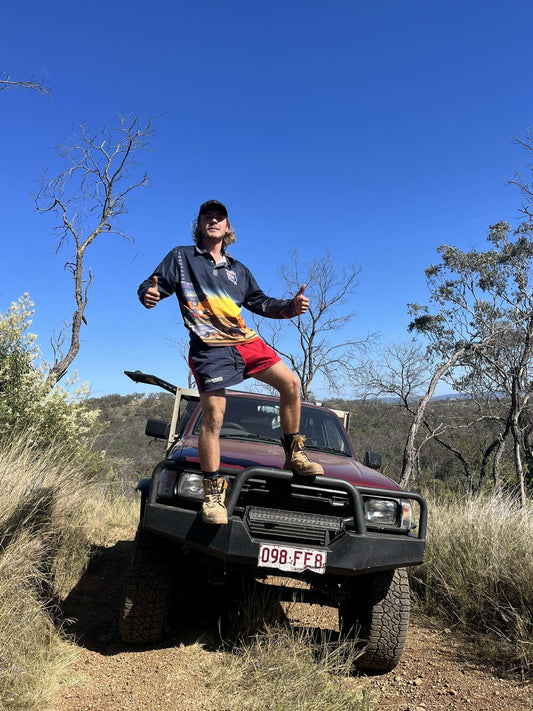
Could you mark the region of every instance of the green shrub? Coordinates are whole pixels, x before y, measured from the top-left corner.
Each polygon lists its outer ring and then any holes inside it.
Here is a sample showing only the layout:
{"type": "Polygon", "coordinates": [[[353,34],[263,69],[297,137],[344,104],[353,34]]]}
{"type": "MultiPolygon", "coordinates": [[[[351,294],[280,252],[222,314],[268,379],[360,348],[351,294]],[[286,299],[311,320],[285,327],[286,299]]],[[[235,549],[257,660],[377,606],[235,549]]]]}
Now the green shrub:
{"type": "Polygon", "coordinates": [[[78,448],[81,439],[88,434],[99,414],[86,408],[86,400],[89,394],[85,385],[71,392],[58,384],[51,388],[47,380],[47,365],[42,363],[35,335],[29,332],[33,311],[33,305],[27,294],[11,305],[5,313],[0,313],[0,442],[7,442],[23,433],[30,443],[46,446],[58,441],[74,450],[78,448]]]}

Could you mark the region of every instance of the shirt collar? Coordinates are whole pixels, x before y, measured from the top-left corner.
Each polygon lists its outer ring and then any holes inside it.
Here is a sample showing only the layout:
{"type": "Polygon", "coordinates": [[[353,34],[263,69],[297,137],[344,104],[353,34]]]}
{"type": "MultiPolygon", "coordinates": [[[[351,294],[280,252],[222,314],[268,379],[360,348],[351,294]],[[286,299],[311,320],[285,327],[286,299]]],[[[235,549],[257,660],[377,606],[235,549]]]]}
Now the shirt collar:
{"type": "MultiPolygon", "coordinates": [[[[221,265],[225,265],[230,266],[233,260],[230,254],[223,248],[222,251],[222,259],[218,262],[217,266],[221,265]]],[[[202,255],[207,256],[211,256],[209,252],[205,249],[197,244],[195,244],[195,252],[202,255]]]]}

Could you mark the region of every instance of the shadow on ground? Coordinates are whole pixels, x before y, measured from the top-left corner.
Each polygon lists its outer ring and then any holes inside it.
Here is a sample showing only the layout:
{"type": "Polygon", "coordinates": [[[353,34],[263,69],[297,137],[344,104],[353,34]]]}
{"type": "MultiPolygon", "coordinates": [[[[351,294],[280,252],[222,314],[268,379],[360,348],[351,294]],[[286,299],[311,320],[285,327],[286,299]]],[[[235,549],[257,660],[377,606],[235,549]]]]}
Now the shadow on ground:
{"type": "MultiPolygon", "coordinates": [[[[79,645],[98,652],[105,652],[119,641],[118,632],[118,619],[124,583],[133,548],[133,541],[118,541],[113,547],[94,547],[91,553],[91,559],[83,575],[67,597],[60,605],[61,621],[64,632],[79,645]]],[[[114,649],[114,654],[119,649],[114,649]]]]}
{"type": "MultiPolygon", "coordinates": [[[[105,655],[112,655],[126,651],[151,649],[201,642],[207,650],[229,649],[242,638],[242,634],[251,636],[264,629],[265,623],[289,624],[279,600],[273,593],[259,584],[253,583],[245,590],[236,585],[228,590],[224,587],[205,584],[193,574],[187,579],[181,579],[179,588],[173,596],[165,639],[161,643],[148,646],[136,646],[124,643],[120,640],[118,624],[123,590],[133,548],[133,541],[118,541],[113,547],[95,547],[92,552],[90,563],[81,578],[60,606],[60,623],[65,633],[78,645],[105,655]]],[[[321,629],[317,628],[317,635],[321,635],[321,629]]]]}

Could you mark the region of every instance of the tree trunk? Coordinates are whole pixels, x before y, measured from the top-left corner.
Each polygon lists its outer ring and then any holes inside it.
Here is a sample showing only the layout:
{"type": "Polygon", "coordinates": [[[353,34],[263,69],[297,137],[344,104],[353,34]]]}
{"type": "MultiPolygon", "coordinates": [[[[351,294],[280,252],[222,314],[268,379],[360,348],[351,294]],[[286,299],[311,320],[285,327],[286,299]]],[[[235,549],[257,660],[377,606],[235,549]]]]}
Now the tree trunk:
{"type": "Polygon", "coordinates": [[[526,506],[525,481],[521,455],[521,448],[520,444],[519,431],[517,431],[516,424],[513,423],[512,431],[513,437],[513,446],[515,466],[519,489],[520,499],[520,503],[523,508],[526,506]]]}
{"type": "Polygon", "coordinates": [[[403,488],[407,488],[412,476],[415,459],[417,452],[415,443],[417,434],[424,417],[426,409],[435,391],[437,384],[446,371],[452,367],[466,352],[466,347],[461,347],[444,363],[437,369],[430,381],[427,391],[420,401],[409,430],[407,439],[403,454],[402,468],[399,483],[403,488]]]}
{"type": "Polygon", "coordinates": [[[63,377],[79,352],[80,348],[80,333],[82,324],[85,320],[84,313],[87,303],[87,294],[89,287],[92,282],[92,276],[89,271],[89,276],[84,289],[83,272],[83,260],[85,249],[78,247],[76,254],[75,266],[73,272],[75,287],[76,310],[73,315],[71,329],[71,333],[69,349],[65,356],[54,363],[47,376],[47,384],[50,389],[63,377]]]}
{"type": "Polygon", "coordinates": [[[502,433],[486,449],[483,455],[479,477],[477,485],[474,489],[473,494],[479,494],[482,490],[487,477],[487,470],[490,458],[493,453],[496,452],[495,457],[496,457],[501,446],[502,441],[504,441],[508,431],[507,428],[502,436],[502,433]]]}

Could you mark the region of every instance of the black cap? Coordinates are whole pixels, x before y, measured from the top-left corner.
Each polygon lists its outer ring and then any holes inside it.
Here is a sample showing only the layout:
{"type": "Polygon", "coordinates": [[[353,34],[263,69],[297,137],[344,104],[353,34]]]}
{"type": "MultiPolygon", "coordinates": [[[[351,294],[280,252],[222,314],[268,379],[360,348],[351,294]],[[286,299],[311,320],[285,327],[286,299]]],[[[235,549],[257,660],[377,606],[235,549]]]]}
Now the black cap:
{"type": "Polygon", "coordinates": [[[220,211],[225,217],[229,216],[226,208],[220,201],[213,199],[205,202],[201,205],[199,210],[198,217],[205,212],[212,209],[220,211]]]}

